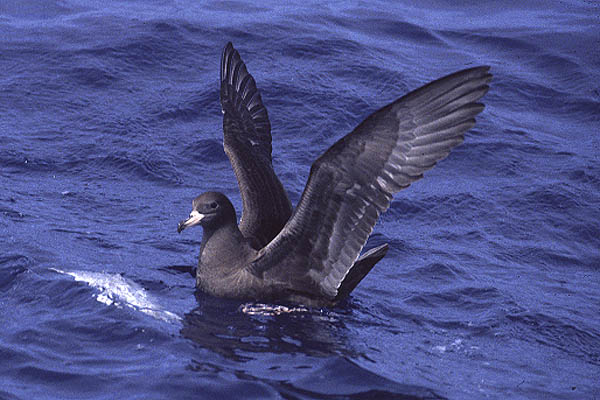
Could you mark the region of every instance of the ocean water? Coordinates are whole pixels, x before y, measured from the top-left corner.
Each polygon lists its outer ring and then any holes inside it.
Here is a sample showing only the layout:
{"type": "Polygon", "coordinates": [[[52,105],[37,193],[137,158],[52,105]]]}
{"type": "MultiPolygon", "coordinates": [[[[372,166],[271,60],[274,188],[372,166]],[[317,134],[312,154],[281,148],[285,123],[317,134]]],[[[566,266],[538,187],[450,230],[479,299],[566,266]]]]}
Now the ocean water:
{"type": "Polygon", "coordinates": [[[600,6],[594,1],[530,2],[356,1],[216,2],[189,1],[1,0],[0,7],[0,399],[185,399],[189,398],[356,399],[448,398],[453,399],[600,399],[600,6]],[[196,263],[202,231],[198,227],[177,235],[177,223],[189,214],[192,198],[204,191],[218,189],[230,196],[239,213],[242,209],[235,178],[223,150],[218,84],[220,51],[231,40],[257,81],[273,125],[274,166],[294,204],[299,200],[313,160],[372,112],[422,84],[462,68],[486,64],[494,75],[484,110],[463,144],[418,182],[397,195],[389,211],[381,217],[368,246],[390,242],[390,251],[343,305],[330,309],[297,309],[212,298],[196,291],[186,267],[196,263]]]}

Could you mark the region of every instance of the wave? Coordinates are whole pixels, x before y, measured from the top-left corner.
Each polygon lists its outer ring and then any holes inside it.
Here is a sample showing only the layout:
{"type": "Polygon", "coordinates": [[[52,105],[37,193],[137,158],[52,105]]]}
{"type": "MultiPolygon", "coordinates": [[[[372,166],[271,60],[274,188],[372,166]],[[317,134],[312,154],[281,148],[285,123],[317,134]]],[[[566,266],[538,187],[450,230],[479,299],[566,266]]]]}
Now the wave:
{"type": "Polygon", "coordinates": [[[27,272],[33,263],[30,258],[24,255],[18,254],[6,254],[0,257],[0,291],[7,292],[19,276],[27,272]]]}
{"type": "Polygon", "coordinates": [[[588,363],[599,366],[600,364],[600,335],[591,329],[585,329],[579,326],[558,319],[544,313],[528,312],[508,314],[506,318],[512,322],[512,330],[522,338],[544,344],[555,348],[567,354],[584,359],[588,363]]]}
{"type": "Polygon", "coordinates": [[[181,317],[169,311],[163,309],[153,300],[151,295],[143,288],[138,284],[118,274],[103,273],[84,271],[65,271],[51,267],[50,269],[61,274],[72,276],[77,282],[84,282],[99,291],[93,296],[97,301],[106,305],[113,305],[120,308],[125,306],[153,317],[160,320],[171,323],[180,321],[181,317]]]}

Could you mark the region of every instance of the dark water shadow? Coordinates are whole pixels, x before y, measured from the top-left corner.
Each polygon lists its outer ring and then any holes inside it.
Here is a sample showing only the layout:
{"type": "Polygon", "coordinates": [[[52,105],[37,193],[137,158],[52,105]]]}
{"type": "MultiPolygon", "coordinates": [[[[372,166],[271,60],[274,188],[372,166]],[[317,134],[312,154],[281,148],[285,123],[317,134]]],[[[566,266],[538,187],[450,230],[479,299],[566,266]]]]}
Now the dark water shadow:
{"type": "Polygon", "coordinates": [[[376,374],[365,369],[350,360],[343,358],[335,358],[327,360],[316,370],[300,379],[287,382],[278,382],[273,385],[285,399],[340,399],[363,400],[387,399],[394,400],[425,399],[445,399],[430,389],[414,385],[401,384],[376,374]]]}

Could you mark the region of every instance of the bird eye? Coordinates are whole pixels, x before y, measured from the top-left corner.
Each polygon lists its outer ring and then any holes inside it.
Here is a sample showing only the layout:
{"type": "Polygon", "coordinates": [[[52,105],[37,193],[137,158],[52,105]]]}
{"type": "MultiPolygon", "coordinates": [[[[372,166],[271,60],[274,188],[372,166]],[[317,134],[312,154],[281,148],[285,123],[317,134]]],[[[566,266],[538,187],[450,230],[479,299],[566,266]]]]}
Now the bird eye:
{"type": "Polygon", "coordinates": [[[210,202],[210,206],[212,209],[216,209],[218,205],[217,202],[212,202],[211,204],[210,202]]]}

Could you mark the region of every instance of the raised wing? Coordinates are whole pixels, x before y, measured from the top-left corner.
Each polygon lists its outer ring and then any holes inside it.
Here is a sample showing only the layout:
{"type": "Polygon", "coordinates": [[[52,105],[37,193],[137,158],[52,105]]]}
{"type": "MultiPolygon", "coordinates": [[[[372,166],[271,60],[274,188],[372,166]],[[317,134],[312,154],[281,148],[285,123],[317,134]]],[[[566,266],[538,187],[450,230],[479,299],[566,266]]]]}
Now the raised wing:
{"type": "Polygon", "coordinates": [[[262,247],[271,241],[280,231],[291,215],[292,210],[290,202],[282,185],[272,168],[270,123],[267,112],[253,78],[248,72],[237,51],[228,43],[224,48],[221,59],[221,87],[220,94],[223,113],[224,147],[234,170],[242,197],[243,211],[239,227],[243,235],[254,240],[256,245],[262,247]]]}
{"type": "Polygon", "coordinates": [[[419,179],[440,160],[446,157],[451,149],[462,142],[464,133],[476,123],[474,117],[484,109],[483,105],[475,102],[488,91],[491,78],[488,67],[478,67],[457,72],[428,84],[384,107],[367,118],[355,129],[332,146],[313,164],[307,184],[292,217],[274,240],[262,249],[249,269],[255,274],[284,286],[289,286],[333,299],[346,275],[357,259],[380,214],[388,208],[394,194],[419,179]]]}

